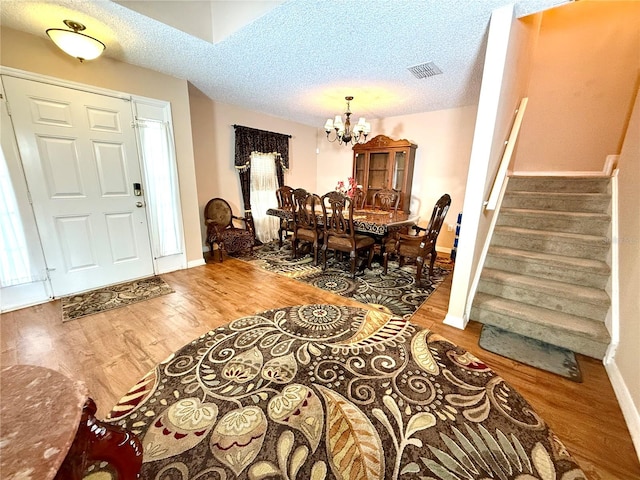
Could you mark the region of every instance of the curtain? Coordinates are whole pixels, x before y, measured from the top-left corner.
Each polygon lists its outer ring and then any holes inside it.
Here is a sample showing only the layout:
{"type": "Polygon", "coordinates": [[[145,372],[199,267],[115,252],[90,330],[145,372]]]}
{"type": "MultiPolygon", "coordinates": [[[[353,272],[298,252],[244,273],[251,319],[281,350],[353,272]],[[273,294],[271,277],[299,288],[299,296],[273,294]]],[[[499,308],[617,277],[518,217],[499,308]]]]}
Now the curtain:
{"type": "Polygon", "coordinates": [[[144,159],[146,178],[145,194],[150,212],[151,225],[153,230],[154,256],[157,258],[182,253],[183,245],[179,226],[181,222],[180,214],[179,193],[177,189],[177,176],[172,159],[173,147],[171,143],[172,136],[168,126],[165,122],[146,119],[138,122],[141,153],[144,159]]]}
{"type": "Polygon", "coordinates": [[[275,192],[278,187],[276,171],[276,156],[272,153],[262,153],[254,152],[251,156],[250,166],[251,172],[250,194],[253,213],[253,219],[256,237],[264,243],[280,238],[278,232],[280,223],[278,218],[266,214],[267,209],[277,207],[277,201],[275,192]]]}
{"type": "Polygon", "coordinates": [[[39,249],[39,241],[35,227],[35,222],[30,211],[26,209],[21,212],[12,181],[7,158],[0,148],[0,287],[7,287],[29,283],[46,279],[46,273],[41,251],[39,249]]]}
{"type": "Polygon", "coordinates": [[[276,171],[277,185],[281,187],[284,183],[284,172],[289,168],[289,140],[291,136],[247,127],[234,124],[235,132],[235,158],[234,163],[239,175],[244,206],[244,215],[248,223],[255,233],[255,225],[252,212],[251,183],[251,157],[253,153],[272,153],[276,171]]]}

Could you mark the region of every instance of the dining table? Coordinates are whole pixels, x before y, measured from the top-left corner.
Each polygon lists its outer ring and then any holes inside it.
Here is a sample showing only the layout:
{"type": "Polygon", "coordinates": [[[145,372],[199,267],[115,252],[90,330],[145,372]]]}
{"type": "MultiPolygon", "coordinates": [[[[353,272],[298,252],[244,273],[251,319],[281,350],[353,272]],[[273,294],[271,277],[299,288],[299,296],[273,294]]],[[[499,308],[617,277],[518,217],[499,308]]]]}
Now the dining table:
{"type": "MultiPolygon", "coordinates": [[[[419,220],[419,216],[408,212],[398,211],[389,211],[377,209],[359,209],[354,211],[353,223],[357,233],[366,234],[381,238],[387,236],[389,233],[416,225],[419,220]]],[[[271,208],[267,210],[267,214],[282,219],[289,220],[293,220],[293,212],[291,208],[271,208]]],[[[319,224],[323,224],[323,216],[321,212],[318,212],[318,220],[319,224]]]]}

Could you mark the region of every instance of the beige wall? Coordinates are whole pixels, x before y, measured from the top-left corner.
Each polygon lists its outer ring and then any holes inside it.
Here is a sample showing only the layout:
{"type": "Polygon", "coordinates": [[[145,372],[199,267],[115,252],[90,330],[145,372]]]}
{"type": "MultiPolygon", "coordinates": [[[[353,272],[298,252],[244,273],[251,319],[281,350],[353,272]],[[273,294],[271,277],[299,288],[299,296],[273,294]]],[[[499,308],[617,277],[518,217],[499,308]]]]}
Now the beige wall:
{"type": "Polygon", "coordinates": [[[539,41],[534,54],[527,112],[524,118],[514,167],[517,172],[526,171],[552,172],[557,171],[602,171],[606,155],[619,153],[638,83],[640,67],[640,1],[594,1],[586,0],[544,12],[539,41]]]}
{"type": "Polygon", "coordinates": [[[630,401],[628,402],[623,394],[617,390],[618,395],[638,453],[640,456],[640,373],[638,357],[638,348],[640,344],[640,300],[638,295],[640,288],[640,193],[638,187],[640,183],[640,91],[638,91],[632,116],[619,160],[619,196],[618,205],[620,218],[617,241],[619,250],[619,299],[620,303],[619,342],[614,361],[628,391],[630,401]]]}
{"type": "MultiPolygon", "coordinates": [[[[221,197],[229,201],[235,214],[240,216],[244,210],[238,173],[234,166],[235,137],[233,124],[291,135],[289,146],[289,158],[290,168],[285,174],[285,184],[316,191],[316,128],[274,117],[227,104],[215,102],[201,92],[194,85],[189,85],[189,93],[191,108],[191,118],[199,210],[199,218],[203,219],[203,209],[207,202],[213,197],[221,197]]],[[[205,246],[204,232],[200,243],[205,246]]]]}
{"type": "Polygon", "coordinates": [[[438,240],[438,247],[442,249],[451,249],[453,245],[457,215],[462,209],[477,107],[469,106],[460,108],[387,118],[375,123],[377,131],[394,138],[407,139],[418,145],[412,190],[411,211],[420,214],[420,225],[424,226],[428,223],[435,203],[443,194],[448,193],[453,201],[438,240]],[[452,231],[448,230],[447,225],[452,226],[452,231]]]}
{"type": "Polygon", "coordinates": [[[62,52],[49,40],[3,27],[0,31],[0,63],[4,66],[98,87],[171,102],[181,196],[182,214],[184,225],[187,261],[197,261],[203,259],[200,244],[200,220],[198,214],[188,95],[186,81],[104,57],[94,61],[82,63],[62,52]]]}

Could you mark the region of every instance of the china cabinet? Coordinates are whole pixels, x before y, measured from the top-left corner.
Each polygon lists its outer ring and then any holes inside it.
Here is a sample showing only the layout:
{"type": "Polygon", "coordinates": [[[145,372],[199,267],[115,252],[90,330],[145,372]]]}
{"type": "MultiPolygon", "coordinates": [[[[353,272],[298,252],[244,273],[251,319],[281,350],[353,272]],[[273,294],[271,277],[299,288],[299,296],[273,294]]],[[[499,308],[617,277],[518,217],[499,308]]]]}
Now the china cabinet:
{"type": "Polygon", "coordinates": [[[401,191],[399,210],[409,212],[415,157],[416,145],[406,140],[395,140],[383,135],[379,135],[364,144],[358,144],[353,147],[354,154],[353,161],[353,176],[356,180],[358,185],[362,185],[366,192],[366,205],[371,207],[373,195],[380,189],[395,189],[401,191]]]}

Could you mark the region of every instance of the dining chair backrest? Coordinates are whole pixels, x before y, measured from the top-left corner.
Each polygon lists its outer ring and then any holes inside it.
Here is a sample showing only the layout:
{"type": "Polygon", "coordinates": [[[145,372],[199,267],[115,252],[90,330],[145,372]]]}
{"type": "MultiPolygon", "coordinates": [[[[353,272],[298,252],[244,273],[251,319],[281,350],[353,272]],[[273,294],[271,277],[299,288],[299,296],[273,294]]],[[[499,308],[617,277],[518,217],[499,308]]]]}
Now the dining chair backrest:
{"type": "Polygon", "coordinates": [[[366,193],[362,187],[357,187],[355,190],[353,197],[353,201],[354,203],[355,209],[360,209],[358,210],[364,209],[366,202],[366,193]]]}
{"type": "Polygon", "coordinates": [[[309,192],[301,187],[297,189],[293,190],[293,210],[294,228],[316,229],[318,224],[319,205],[320,201],[318,196],[309,192]]]}
{"type": "Polygon", "coordinates": [[[293,205],[293,201],[292,196],[294,189],[291,187],[286,185],[276,189],[276,196],[278,204],[278,208],[291,209],[293,205]]]}
{"type": "Polygon", "coordinates": [[[451,197],[447,194],[443,194],[435,205],[428,225],[426,229],[424,243],[427,244],[431,244],[434,248],[445,218],[451,203],[451,197]]]}
{"type": "Polygon", "coordinates": [[[393,189],[382,189],[375,192],[373,196],[372,203],[374,208],[378,208],[384,210],[391,210],[396,211],[398,207],[400,199],[400,191],[393,189]]]}
{"type": "Polygon", "coordinates": [[[321,201],[323,216],[324,230],[327,235],[331,235],[348,236],[352,237],[356,234],[353,225],[353,216],[354,204],[351,198],[337,191],[331,191],[321,197],[321,201]]]}

